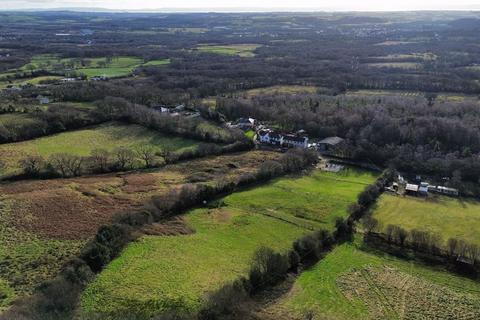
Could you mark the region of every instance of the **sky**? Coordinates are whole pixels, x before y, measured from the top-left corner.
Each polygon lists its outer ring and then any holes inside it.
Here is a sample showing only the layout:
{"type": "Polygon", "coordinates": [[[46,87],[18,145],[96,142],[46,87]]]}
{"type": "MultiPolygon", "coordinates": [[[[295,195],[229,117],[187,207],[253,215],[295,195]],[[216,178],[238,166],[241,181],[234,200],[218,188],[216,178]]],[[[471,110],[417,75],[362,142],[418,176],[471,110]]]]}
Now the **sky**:
{"type": "Polygon", "coordinates": [[[214,8],[221,8],[234,11],[249,8],[254,9],[305,10],[350,11],[387,11],[410,10],[480,10],[480,0],[260,0],[147,0],[29,0],[0,0],[0,9],[6,10],[15,9],[27,9],[36,8],[38,9],[83,7],[88,8],[102,8],[124,10],[159,10],[167,8],[176,8],[180,9],[193,8],[208,10],[214,8]]]}

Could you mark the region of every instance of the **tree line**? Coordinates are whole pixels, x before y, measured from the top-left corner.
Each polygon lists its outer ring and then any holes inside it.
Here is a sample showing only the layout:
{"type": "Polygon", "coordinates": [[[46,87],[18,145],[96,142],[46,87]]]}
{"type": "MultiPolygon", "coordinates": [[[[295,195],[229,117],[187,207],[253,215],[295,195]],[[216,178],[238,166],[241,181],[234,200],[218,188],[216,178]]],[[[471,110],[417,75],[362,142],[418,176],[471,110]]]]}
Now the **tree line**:
{"type": "MultiPolygon", "coordinates": [[[[147,145],[143,145],[131,148],[122,146],[117,147],[110,151],[105,149],[96,149],[92,150],[89,156],[82,156],[66,153],[55,153],[46,158],[39,155],[30,155],[19,161],[19,165],[23,173],[19,176],[13,176],[9,179],[32,178],[48,178],[63,177],[61,178],[74,177],[89,174],[94,174],[124,171],[136,169],[142,169],[155,168],[185,160],[214,155],[218,155],[235,152],[246,151],[251,149],[254,145],[249,141],[246,140],[222,146],[211,143],[202,143],[195,147],[179,151],[175,151],[165,147],[158,147],[147,145]]],[[[6,168],[6,163],[0,159],[0,171],[6,168]]]]}
{"type": "Polygon", "coordinates": [[[368,215],[363,222],[366,232],[364,236],[365,243],[374,248],[379,248],[383,249],[387,246],[387,251],[392,251],[407,257],[409,249],[424,260],[441,264],[446,260],[448,264],[454,265],[457,271],[471,273],[478,275],[480,272],[480,247],[473,243],[468,243],[462,239],[454,238],[450,238],[445,242],[440,234],[417,229],[407,230],[397,225],[388,224],[384,229],[376,219],[368,215]]]}
{"type": "MultiPolygon", "coordinates": [[[[374,204],[386,186],[392,182],[395,172],[387,169],[373,184],[369,185],[358,195],[357,202],[352,204],[348,210],[349,214],[346,219],[338,218],[335,223],[334,231],[320,230],[314,232],[294,241],[290,250],[282,254],[265,247],[260,247],[254,254],[247,278],[241,277],[233,282],[225,285],[218,290],[209,294],[203,303],[203,307],[199,313],[198,318],[202,320],[233,319],[244,319],[249,312],[248,302],[254,295],[279,283],[285,279],[289,273],[297,273],[301,270],[318,262],[334,246],[350,240],[354,233],[354,223],[367,214],[372,204],[374,204]]],[[[182,315],[181,319],[191,319],[196,317],[191,315],[182,315]]]]}

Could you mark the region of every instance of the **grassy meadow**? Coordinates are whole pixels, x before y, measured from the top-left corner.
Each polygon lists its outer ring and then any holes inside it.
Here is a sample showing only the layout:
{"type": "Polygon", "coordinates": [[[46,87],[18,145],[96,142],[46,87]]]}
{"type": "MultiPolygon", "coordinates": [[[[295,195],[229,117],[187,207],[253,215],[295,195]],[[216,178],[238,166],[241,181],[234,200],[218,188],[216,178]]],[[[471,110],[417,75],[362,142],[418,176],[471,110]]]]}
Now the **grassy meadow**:
{"type": "MultiPolygon", "coordinates": [[[[29,63],[18,69],[21,72],[28,72],[40,70],[56,71],[66,75],[70,74],[73,70],[76,73],[83,74],[89,78],[95,76],[118,77],[128,76],[137,68],[141,66],[160,66],[170,64],[170,59],[162,59],[145,62],[140,58],[129,56],[120,56],[109,59],[105,57],[95,58],[62,58],[53,54],[43,54],[34,56],[29,63]]],[[[8,72],[0,74],[0,78],[4,82],[0,82],[0,87],[5,87],[9,84],[19,85],[26,84],[38,84],[42,81],[60,79],[61,77],[50,76],[44,77],[39,77],[28,79],[13,80],[12,83],[6,82],[5,76],[14,76],[16,70],[11,70],[8,72]]]]}
{"type": "Polygon", "coordinates": [[[254,57],[255,55],[254,51],[262,45],[254,44],[236,44],[234,45],[201,45],[196,48],[200,52],[211,53],[225,55],[234,55],[242,57],[254,57]]]}
{"type": "Polygon", "coordinates": [[[141,65],[144,66],[158,66],[167,65],[171,62],[170,59],[163,59],[159,60],[152,60],[147,62],[141,65]]]}
{"type": "Polygon", "coordinates": [[[276,85],[278,86],[273,86],[262,88],[247,90],[246,93],[248,97],[263,95],[273,95],[282,94],[286,95],[303,94],[316,94],[319,88],[314,86],[290,85],[276,85]]]}
{"type": "Polygon", "coordinates": [[[134,148],[145,145],[150,145],[159,149],[166,148],[170,150],[178,150],[195,147],[197,142],[192,140],[164,135],[141,126],[116,123],[112,122],[84,129],[57,134],[21,142],[5,144],[0,145],[0,152],[2,159],[6,164],[6,173],[10,173],[17,172],[19,168],[19,161],[30,155],[39,155],[46,158],[55,153],[68,153],[83,156],[88,156],[92,150],[100,148],[110,150],[121,146],[130,148],[134,148]]]}
{"type": "Polygon", "coordinates": [[[291,178],[279,179],[265,186],[234,194],[228,197],[228,203],[247,212],[257,213],[285,221],[312,230],[323,228],[329,229],[333,228],[336,218],[347,216],[346,208],[356,200],[357,195],[369,184],[375,180],[375,174],[369,172],[352,169],[347,169],[337,173],[315,171],[310,175],[297,178],[291,178]]]}
{"type": "MultiPolygon", "coordinates": [[[[392,90],[370,89],[362,89],[358,90],[350,90],[345,94],[348,96],[355,96],[359,97],[364,96],[399,96],[411,98],[419,98],[424,96],[423,92],[416,91],[400,90],[392,90]]],[[[474,103],[478,104],[478,98],[477,96],[458,93],[438,92],[435,101],[438,102],[467,102],[474,103]]]]}
{"type": "Polygon", "coordinates": [[[338,246],[322,260],[312,268],[303,272],[296,280],[291,289],[274,303],[269,305],[263,312],[269,315],[266,319],[278,319],[274,315],[290,315],[289,319],[305,319],[308,315],[315,319],[427,319],[434,315],[436,319],[472,319],[480,317],[480,284],[475,281],[452,274],[446,271],[404,261],[385,254],[364,251],[359,243],[352,243],[338,246]]]}
{"type": "Polygon", "coordinates": [[[480,245],[480,236],[477,231],[480,227],[480,202],[473,200],[458,198],[454,198],[443,196],[431,196],[427,198],[406,197],[402,197],[385,194],[379,199],[373,213],[373,217],[381,223],[384,228],[389,224],[398,225],[408,230],[416,229],[440,234],[445,242],[450,238],[462,239],[467,242],[480,245]]]}
{"type": "Polygon", "coordinates": [[[30,125],[34,125],[39,121],[36,121],[36,119],[29,117],[28,114],[22,113],[8,113],[6,114],[0,114],[0,125],[3,126],[10,127],[8,126],[14,127],[30,125]]]}
{"type": "Polygon", "coordinates": [[[422,64],[414,62],[381,62],[377,63],[369,63],[365,64],[369,67],[374,68],[391,68],[400,69],[411,70],[418,69],[422,67],[422,64]]]}
{"type": "Polygon", "coordinates": [[[354,202],[358,193],[370,182],[374,181],[374,175],[360,171],[348,170],[338,175],[316,171],[309,176],[282,178],[269,184],[232,194],[223,199],[223,206],[216,208],[202,208],[191,211],[184,216],[185,225],[193,232],[187,235],[167,236],[145,236],[128,246],[119,258],[113,261],[84,292],[82,300],[82,310],[88,315],[92,312],[111,314],[118,312],[123,314],[131,312],[142,318],[148,318],[156,313],[164,311],[181,311],[194,312],[200,307],[203,295],[247,273],[253,253],[261,246],[267,246],[279,251],[287,251],[295,240],[315,228],[333,228],[334,217],[345,216],[348,204],[354,202]]]}

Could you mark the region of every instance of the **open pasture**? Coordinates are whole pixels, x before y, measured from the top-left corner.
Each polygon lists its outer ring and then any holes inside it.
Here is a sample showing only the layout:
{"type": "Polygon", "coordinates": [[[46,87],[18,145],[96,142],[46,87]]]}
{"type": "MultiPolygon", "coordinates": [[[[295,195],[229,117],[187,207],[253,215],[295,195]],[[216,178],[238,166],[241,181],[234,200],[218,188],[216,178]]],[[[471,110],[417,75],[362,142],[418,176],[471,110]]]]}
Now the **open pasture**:
{"type": "Polygon", "coordinates": [[[274,86],[249,90],[245,92],[249,97],[263,95],[273,95],[282,94],[286,95],[303,94],[316,94],[319,88],[312,86],[290,85],[277,85],[279,86],[274,86]]]}
{"type": "Polygon", "coordinates": [[[35,125],[37,121],[35,119],[24,113],[9,113],[5,114],[0,114],[0,126],[9,127],[19,127],[29,125],[35,125]]]}
{"type": "Polygon", "coordinates": [[[411,91],[397,90],[387,90],[365,89],[361,89],[359,90],[352,90],[347,92],[346,95],[349,96],[397,96],[414,97],[418,97],[422,95],[422,93],[420,92],[411,91]]]}
{"type": "Polygon", "coordinates": [[[373,68],[397,69],[412,70],[420,69],[423,66],[419,63],[413,62],[380,62],[378,63],[368,63],[364,64],[368,67],[373,68]]]}
{"type": "Polygon", "coordinates": [[[379,200],[373,212],[373,217],[377,219],[385,229],[388,224],[397,225],[407,230],[417,229],[439,234],[445,243],[450,238],[461,239],[469,243],[480,245],[480,236],[477,231],[480,227],[480,202],[474,200],[431,195],[427,198],[405,197],[383,194],[379,200]]]}
{"type": "Polygon", "coordinates": [[[480,317],[480,283],[451,274],[446,271],[404,261],[385,254],[380,254],[364,251],[359,244],[344,244],[336,248],[312,268],[302,273],[296,280],[290,290],[260,312],[259,319],[283,319],[287,315],[287,319],[302,320],[309,317],[315,319],[428,319],[434,314],[436,319],[450,319],[454,318],[471,319],[480,317]]]}
{"type": "Polygon", "coordinates": [[[303,177],[291,177],[281,178],[271,183],[232,194],[219,201],[223,204],[214,208],[204,208],[193,210],[183,216],[187,226],[192,233],[174,236],[145,236],[125,249],[121,256],[110,264],[87,289],[82,300],[82,308],[86,314],[98,312],[108,314],[119,312],[123,314],[130,312],[142,318],[148,318],[157,313],[165,311],[184,312],[194,312],[198,310],[205,294],[238,277],[247,273],[253,253],[261,246],[267,246],[279,251],[284,251],[290,248],[294,240],[311,231],[322,227],[332,229],[334,218],[347,215],[347,205],[354,202],[358,193],[369,183],[375,179],[373,174],[358,171],[348,170],[336,176],[334,174],[317,171],[303,177]]]}
{"type": "Polygon", "coordinates": [[[347,216],[347,207],[356,200],[357,195],[369,184],[375,180],[375,174],[368,172],[351,169],[347,169],[337,173],[332,173],[316,170],[309,175],[296,178],[294,177],[279,179],[265,186],[233,194],[228,199],[228,203],[245,211],[257,213],[276,218],[308,229],[315,230],[322,228],[329,229],[333,228],[336,218],[347,216]]]}
{"type": "MultiPolygon", "coordinates": [[[[98,58],[61,58],[56,55],[48,54],[34,56],[29,63],[19,69],[24,72],[39,70],[55,71],[67,75],[73,72],[87,76],[88,78],[96,76],[117,77],[128,76],[137,68],[144,65],[149,66],[155,66],[166,65],[170,63],[170,59],[154,60],[145,62],[140,58],[129,56],[122,56],[98,58]]],[[[36,84],[41,80],[46,80],[36,78],[26,81],[27,83],[36,84]]]]}
{"type": "MultiPolygon", "coordinates": [[[[13,79],[13,80],[6,77],[0,78],[0,89],[2,89],[6,88],[10,86],[25,86],[30,84],[31,85],[38,85],[42,84],[46,82],[51,82],[56,81],[62,78],[63,77],[57,76],[38,76],[40,77],[36,77],[17,79],[13,79]]],[[[14,77],[16,73],[12,73],[9,77],[14,77]]]]}
{"type": "Polygon", "coordinates": [[[82,156],[88,156],[95,149],[103,148],[101,149],[111,150],[117,147],[127,147],[133,149],[140,146],[149,145],[160,150],[167,148],[172,151],[195,147],[197,142],[183,138],[167,136],[137,125],[128,125],[112,122],[89,128],[67,132],[21,142],[0,145],[0,153],[7,167],[5,171],[8,173],[14,173],[19,171],[19,161],[28,156],[35,155],[39,155],[46,158],[55,153],[67,153],[82,156]]]}
{"type": "Polygon", "coordinates": [[[158,60],[152,60],[147,62],[141,65],[144,66],[160,66],[167,65],[171,62],[170,59],[162,59],[158,60]]]}
{"type": "Polygon", "coordinates": [[[262,45],[255,44],[246,44],[224,45],[209,45],[201,45],[196,48],[199,52],[212,53],[224,55],[236,55],[242,57],[254,57],[255,55],[254,51],[262,45]]]}
{"type": "MultiPolygon", "coordinates": [[[[411,98],[422,97],[426,94],[424,92],[403,90],[393,90],[371,89],[361,89],[359,90],[351,90],[346,93],[347,96],[398,96],[411,98]]],[[[479,101],[477,96],[458,93],[438,92],[434,102],[446,103],[451,102],[453,103],[464,102],[478,103],[479,101]]]]}
{"type": "Polygon", "coordinates": [[[389,55],[375,57],[375,59],[378,59],[388,61],[395,61],[410,60],[414,59],[418,60],[422,60],[427,61],[434,60],[438,57],[436,55],[430,52],[426,52],[428,53],[421,53],[401,54],[387,54],[389,55]]]}

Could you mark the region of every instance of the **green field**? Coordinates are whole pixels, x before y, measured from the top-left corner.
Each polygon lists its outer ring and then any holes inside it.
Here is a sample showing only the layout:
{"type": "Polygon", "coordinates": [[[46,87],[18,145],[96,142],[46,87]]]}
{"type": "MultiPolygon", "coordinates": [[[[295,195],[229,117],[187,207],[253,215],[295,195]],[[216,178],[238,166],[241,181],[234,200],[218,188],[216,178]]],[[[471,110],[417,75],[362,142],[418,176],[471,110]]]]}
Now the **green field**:
{"type": "Polygon", "coordinates": [[[408,230],[416,229],[440,234],[445,242],[450,238],[462,239],[467,242],[480,245],[480,236],[477,231],[480,227],[480,202],[472,200],[431,195],[427,198],[402,197],[385,194],[381,196],[373,213],[373,217],[377,219],[385,228],[389,224],[398,225],[408,230]]]}
{"type": "Polygon", "coordinates": [[[314,86],[290,85],[276,85],[278,86],[273,86],[255,89],[247,90],[246,92],[247,96],[269,95],[286,94],[284,95],[305,94],[314,94],[318,92],[319,88],[314,86]]]}
{"type": "Polygon", "coordinates": [[[113,77],[117,77],[126,76],[130,74],[136,68],[142,64],[142,60],[138,58],[134,57],[114,57],[110,63],[107,63],[107,67],[102,67],[98,66],[98,62],[96,68],[81,68],[77,69],[78,72],[84,74],[88,77],[100,76],[113,77]]]}
{"type": "Polygon", "coordinates": [[[256,134],[254,130],[249,130],[245,132],[245,136],[248,138],[253,140],[256,134]]]}
{"type": "Polygon", "coordinates": [[[82,299],[83,312],[124,313],[129,311],[147,318],[157,312],[168,310],[194,311],[198,309],[205,293],[217,289],[223,284],[247,273],[251,257],[256,249],[263,245],[283,252],[292,246],[292,242],[315,227],[332,228],[334,217],[345,216],[348,204],[354,202],[358,193],[375,178],[372,174],[349,170],[339,175],[317,171],[308,176],[297,178],[283,178],[267,185],[232,194],[224,199],[224,206],[212,209],[203,208],[194,210],[184,216],[185,222],[194,233],[188,235],[170,236],[145,236],[128,247],[119,258],[113,261],[86,290],[82,299]]]}
{"type": "MultiPolygon", "coordinates": [[[[145,63],[142,59],[136,57],[124,56],[112,57],[111,59],[103,58],[61,58],[56,55],[48,54],[34,56],[29,63],[20,68],[19,71],[26,72],[33,71],[41,69],[51,71],[56,71],[67,75],[73,72],[83,74],[90,78],[95,76],[118,77],[126,76],[130,74],[137,68],[141,66],[158,66],[170,64],[170,59],[154,60],[145,63]]],[[[23,80],[17,84],[26,83],[38,84],[39,80],[44,80],[48,77],[40,77],[25,81],[23,80]]]]}
{"type": "Polygon", "coordinates": [[[369,67],[374,68],[394,68],[399,69],[412,70],[421,68],[422,64],[413,62],[382,62],[380,63],[369,63],[365,64],[369,67]]]}
{"type": "Polygon", "coordinates": [[[236,55],[242,57],[254,57],[255,55],[254,51],[262,45],[255,44],[237,44],[233,45],[202,45],[197,47],[196,50],[202,52],[219,54],[224,55],[236,55]]]}
{"type": "MultiPolygon", "coordinates": [[[[42,82],[50,81],[54,81],[63,78],[59,76],[38,76],[40,77],[36,77],[25,79],[26,78],[21,79],[17,79],[8,81],[6,78],[0,78],[0,89],[2,88],[6,88],[10,85],[15,86],[23,86],[29,84],[33,85],[37,85],[42,84],[42,82]]],[[[13,73],[9,76],[13,76],[16,74],[14,73],[13,73]]],[[[1,74],[4,75],[6,74],[1,74]]]]}
{"type": "Polygon", "coordinates": [[[401,54],[391,54],[383,56],[376,57],[374,58],[389,61],[399,61],[404,60],[419,59],[427,61],[432,60],[434,60],[438,58],[435,54],[428,52],[430,53],[421,53],[401,54]]]}
{"type": "Polygon", "coordinates": [[[148,62],[143,64],[142,66],[158,66],[167,65],[171,62],[170,59],[162,59],[160,60],[152,60],[148,62]]]}
{"type": "MultiPolygon", "coordinates": [[[[351,90],[346,93],[347,96],[400,96],[414,98],[425,96],[423,92],[413,91],[399,90],[363,89],[358,90],[351,90]]],[[[471,103],[478,103],[478,98],[477,96],[458,93],[438,92],[435,101],[438,102],[462,102],[467,101],[471,103]]]]}
{"type": "Polygon", "coordinates": [[[0,126],[11,127],[16,127],[28,125],[33,125],[37,122],[34,118],[30,117],[29,116],[28,114],[20,113],[8,113],[6,114],[0,114],[0,126]]]}
{"type": "Polygon", "coordinates": [[[355,244],[344,244],[336,248],[314,267],[302,273],[296,280],[292,288],[274,304],[267,307],[266,313],[270,315],[269,319],[275,319],[275,315],[291,314],[291,319],[306,319],[306,314],[314,317],[310,319],[458,319],[478,319],[480,315],[480,286],[478,282],[457,276],[440,269],[435,269],[395,258],[391,256],[364,251],[355,244]]]}
{"type": "Polygon", "coordinates": [[[170,137],[137,125],[129,125],[117,123],[107,123],[102,125],[80,130],[67,132],[54,135],[21,142],[0,145],[0,153],[7,166],[6,173],[12,173],[18,171],[18,162],[22,159],[29,155],[38,155],[48,158],[51,154],[58,153],[68,153],[83,156],[88,156],[92,150],[99,148],[110,150],[120,146],[133,148],[144,145],[150,145],[160,149],[165,147],[171,150],[177,150],[193,147],[198,143],[194,141],[177,137],[170,137]]]}
{"type": "Polygon", "coordinates": [[[323,228],[332,229],[336,218],[346,216],[347,206],[356,201],[356,197],[366,186],[374,181],[375,174],[368,172],[348,169],[337,173],[315,171],[310,175],[299,178],[279,179],[267,186],[240,193],[235,193],[229,197],[229,203],[248,212],[254,212],[273,217],[312,230],[323,228]]]}

